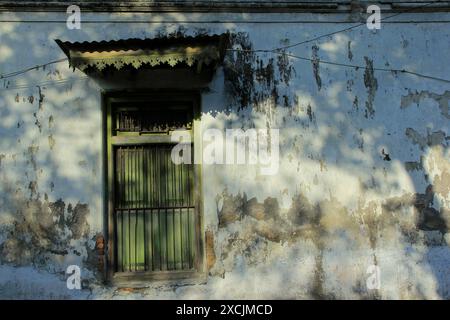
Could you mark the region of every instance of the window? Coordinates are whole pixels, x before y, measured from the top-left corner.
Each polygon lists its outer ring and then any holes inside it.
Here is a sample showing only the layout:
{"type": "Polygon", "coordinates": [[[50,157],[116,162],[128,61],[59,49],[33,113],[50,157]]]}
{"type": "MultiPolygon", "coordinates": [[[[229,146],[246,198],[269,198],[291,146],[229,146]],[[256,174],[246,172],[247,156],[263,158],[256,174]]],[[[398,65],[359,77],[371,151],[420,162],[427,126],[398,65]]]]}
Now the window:
{"type": "Polygon", "coordinates": [[[190,131],[193,144],[191,155],[199,154],[201,139],[196,139],[199,98],[198,92],[208,87],[218,66],[222,64],[229,42],[229,34],[182,37],[163,37],[140,39],[124,39],[74,42],[55,40],[67,57],[70,67],[76,68],[87,74],[107,93],[103,96],[105,142],[105,205],[107,213],[107,278],[114,282],[120,279],[144,279],[199,276],[203,277],[203,233],[201,229],[200,172],[199,165],[174,165],[169,159],[173,145],[170,138],[175,129],[184,129],[190,131]],[[151,94],[138,90],[150,90],[151,94]],[[163,92],[170,89],[178,92],[163,92]]]}
{"type": "Polygon", "coordinates": [[[178,93],[141,96],[117,95],[106,97],[107,130],[108,182],[109,242],[110,274],[115,279],[127,278],[146,279],[169,279],[175,277],[189,277],[201,270],[201,253],[199,193],[200,188],[198,170],[194,164],[174,164],[171,159],[171,151],[175,143],[170,141],[173,130],[181,129],[188,130],[193,137],[194,127],[194,116],[197,106],[197,97],[192,94],[178,93]]]}

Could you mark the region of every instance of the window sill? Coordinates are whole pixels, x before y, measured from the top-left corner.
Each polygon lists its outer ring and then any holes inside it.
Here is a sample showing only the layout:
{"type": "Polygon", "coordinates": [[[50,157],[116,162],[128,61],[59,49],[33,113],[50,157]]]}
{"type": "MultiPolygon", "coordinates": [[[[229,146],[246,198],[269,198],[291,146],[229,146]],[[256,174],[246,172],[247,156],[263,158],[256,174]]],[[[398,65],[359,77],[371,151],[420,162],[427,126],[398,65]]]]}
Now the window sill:
{"type": "Polygon", "coordinates": [[[121,287],[128,287],[139,288],[151,286],[156,284],[160,285],[164,284],[171,285],[188,285],[205,284],[207,280],[207,274],[203,272],[193,271],[158,271],[156,272],[121,272],[115,273],[109,281],[111,285],[121,287]]]}

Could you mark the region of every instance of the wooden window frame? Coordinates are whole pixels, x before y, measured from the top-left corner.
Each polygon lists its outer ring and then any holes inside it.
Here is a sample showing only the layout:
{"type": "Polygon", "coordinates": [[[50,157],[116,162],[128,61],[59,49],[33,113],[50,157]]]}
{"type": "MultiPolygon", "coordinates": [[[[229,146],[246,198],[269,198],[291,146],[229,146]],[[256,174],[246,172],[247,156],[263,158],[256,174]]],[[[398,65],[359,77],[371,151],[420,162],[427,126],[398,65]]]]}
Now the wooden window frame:
{"type": "Polygon", "coordinates": [[[115,196],[113,147],[123,145],[171,143],[171,135],[166,133],[156,133],[141,135],[119,136],[112,136],[112,104],[123,102],[141,102],[176,101],[188,101],[192,103],[193,124],[191,130],[191,138],[194,154],[201,154],[202,146],[200,119],[200,93],[195,91],[169,90],[148,91],[143,92],[137,91],[124,91],[104,92],[102,95],[103,117],[104,165],[105,182],[104,195],[107,242],[105,277],[106,282],[117,285],[134,285],[139,286],[145,282],[161,280],[172,282],[199,281],[203,283],[206,279],[205,267],[203,214],[202,191],[201,165],[194,163],[194,184],[193,189],[195,210],[196,250],[194,265],[194,270],[130,272],[115,272],[116,263],[115,258],[115,229],[114,210],[115,196]]]}

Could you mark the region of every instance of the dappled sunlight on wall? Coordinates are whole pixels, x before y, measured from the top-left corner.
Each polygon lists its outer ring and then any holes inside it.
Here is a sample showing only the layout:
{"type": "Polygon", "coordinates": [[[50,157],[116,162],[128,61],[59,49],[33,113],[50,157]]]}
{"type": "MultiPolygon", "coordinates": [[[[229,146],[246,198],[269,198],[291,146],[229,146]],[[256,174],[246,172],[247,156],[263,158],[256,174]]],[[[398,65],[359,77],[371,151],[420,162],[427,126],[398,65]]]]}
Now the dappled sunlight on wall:
{"type": "MultiPolygon", "coordinates": [[[[270,48],[294,43],[300,39],[336,30],[333,24],[308,23],[293,29],[294,24],[244,23],[250,17],[238,15],[235,22],[207,24],[195,21],[208,19],[203,15],[172,12],[152,14],[152,24],[143,14],[125,14],[109,17],[91,12],[84,18],[110,20],[101,28],[95,23],[84,23],[81,30],[70,31],[60,24],[4,23],[0,24],[0,74],[64,58],[54,39],[73,41],[94,41],[162,36],[231,33],[231,51],[226,54],[224,65],[218,69],[208,89],[202,91],[201,134],[210,129],[279,130],[279,171],[273,175],[260,174],[262,165],[234,164],[202,165],[203,231],[209,232],[208,255],[210,266],[206,283],[176,287],[151,283],[137,292],[104,286],[96,270],[95,237],[105,231],[104,206],[101,89],[81,72],[72,70],[66,61],[1,80],[0,97],[0,242],[5,272],[19,264],[18,277],[42,269],[58,275],[71,263],[81,264],[94,298],[449,298],[450,258],[448,225],[450,221],[448,94],[446,85],[394,72],[377,72],[374,67],[408,68],[442,76],[450,73],[449,67],[437,53],[450,51],[446,24],[427,25],[390,24],[376,34],[364,29],[293,48],[291,52],[314,60],[304,61],[282,54],[243,52],[237,49],[270,48]],[[367,268],[371,265],[380,266],[381,286],[379,290],[367,290],[367,268]],[[358,64],[361,68],[346,68],[324,64],[319,60],[358,64]],[[136,21],[141,23],[115,23],[113,18],[136,21]],[[185,20],[190,23],[164,23],[168,20],[185,20]],[[41,255],[49,258],[48,263],[37,258],[41,255]]],[[[66,18],[61,12],[50,14],[54,20],[66,18]]],[[[32,290],[38,291],[43,285],[37,276],[36,285],[32,290]]],[[[17,19],[27,19],[23,13],[8,16],[17,19]]],[[[271,20],[260,14],[257,19],[271,20]]],[[[226,13],[219,18],[231,18],[226,13]]]]}

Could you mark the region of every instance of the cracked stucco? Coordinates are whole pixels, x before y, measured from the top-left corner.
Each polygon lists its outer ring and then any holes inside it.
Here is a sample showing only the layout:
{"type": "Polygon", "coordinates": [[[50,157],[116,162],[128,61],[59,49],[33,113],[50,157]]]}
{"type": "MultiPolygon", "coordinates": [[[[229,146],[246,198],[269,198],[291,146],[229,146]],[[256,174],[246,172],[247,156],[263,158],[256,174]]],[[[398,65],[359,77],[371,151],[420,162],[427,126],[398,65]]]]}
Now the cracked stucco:
{"type": "MultiPolygon", "coordinates": [[[[450,238],[448,228],[450,221],[450,190],[448,104],[450,95],[448,87],[440,83],[420,81],[409,75],[377,72],[376,67],[410,68],[417,60],[427,73],[450,74],[450,68],[437,53],[450,51],[447,25],[390,25],[374,34],[363,28],[356,33],[342,34],[304,46],[295,47],[295,54],[312,58],[311,63],[296,60],[286,54],[256,53],[245,50],[289,45],[314,34],[333,31],[333,24],[310,23],[305,25],[264,23],[227,25],[199,23],[129,28],[122,26],[106,29],[84,24],[85,34],[77,34],[48,25],[23,24],[9,24],[1,30],[2,46],[8,46],[14,55],[3,55],[0,66],[19,69],[18,61],[30,61],[31,65],[42,63],[41,50],[23,50],[24,43],[15,40],[18,34],[25,35],[29,47],[47,48],[49,61],[61,55],[52,38],[80,41],[172,35],[176,36],[230,32],[231,48],[208,89],[202,92],[202,128],[280,129],[280,170],[276,176],[261,176],[257,166],[202,166],[205,246],[209,276],[205,284],[179,286],[151,283],[140,289],[107,287],[98,280],[99,258],[95,250],[96,240],[104,231],[102,175],[101,89],[93,81],[76,79],[54,85],[25,86],[21,81],[31,84],[83,76],[63,63],[34,71],[18,82],[3,81],[0,99],[0,241],[2,253],[0,292],[8,292],[7,296],[34,297],[44,290],[53,290],[55,297],[74,298],[390,298],[449,298],[450,238]],[[81,292],[68,292],[64,285],[64,269],[72,263],[81,265],[87,285],[81,292]],[[381,268],[382,288],[373,292],[366,287],[367,267],[375,263],[381,268]],[[356,63],[366,68],[346,69],[321,64],[320,60],[356,63]],[[430,41],[413,41],[416,34],[425,34],[430,41]],[[15,275],[15,283],[8,279],[7,274],[15,275]],[[384,51],[386,47],[393,48],[392,55],[384,51]]],[[[257,16],[270,22],[270,17],[257,16]]]]}

